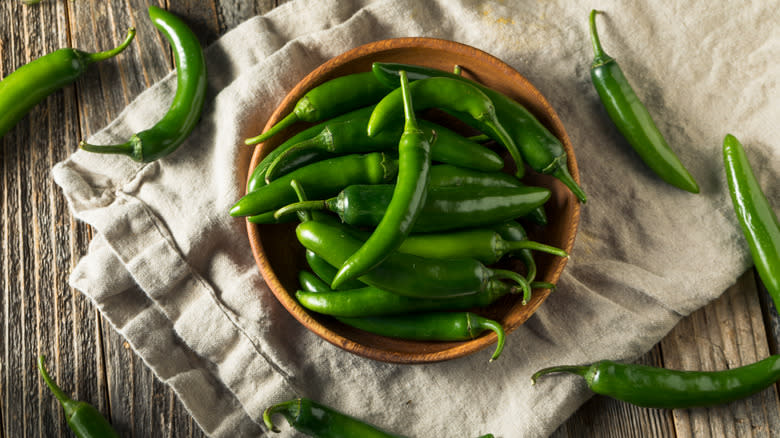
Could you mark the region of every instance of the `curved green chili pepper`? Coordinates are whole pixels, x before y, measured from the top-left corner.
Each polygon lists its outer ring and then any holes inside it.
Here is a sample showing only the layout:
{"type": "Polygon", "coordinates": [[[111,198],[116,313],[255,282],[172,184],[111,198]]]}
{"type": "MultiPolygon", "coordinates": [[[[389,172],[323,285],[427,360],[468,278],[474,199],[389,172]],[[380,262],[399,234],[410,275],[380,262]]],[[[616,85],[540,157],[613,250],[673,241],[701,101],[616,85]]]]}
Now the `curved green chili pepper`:
{"type": "Polygon", "coordinates": [[[564,250],[538,242],[527,240],[517,241],[504,239],[501,234],[491,229],[476,228],[462,230],[445,233],[428,233],[411,235],[407,237],[398,249],[399,252],[429,258],[440,259],[469,257],[474,258],[485,264],[491,264],[495,263],[508,253],[526,249],[548,253],[560,257],[568,258],[568,254],[564,250]]]}
{"type": "Polygon", "coordinates": [[[733,205],[749,247],[757,272],[774,302],[777,309],[780,310],[780,223],[756,179],[741,143],[733,135],[729,134],[724,138],[723,149],[723,156],[728,184],[733,205]]]}
{"type": "MultiPolygon", "coordinates": [[[[479,129],[502,145],[506,147],[516,164],[516,175],[519,179],[524,175],[525,169],[522,157],[514,141],[507,133],[501,122],[497,119],[494,105],[488,96],[472,84],[446,77],[433,77],[428,79],[418,80],[408,86],[415,101],[415,111],[420,111],[431,108],[439,108],[451,111],[457,116],[476,121],[479,129]]],[[[396,122],[403,102],[401,90],[396,89],[385,96],[376,106],[371,116],[367,129],[368,135],[373,137],[396,122]]]]}
{"type": "MultiPolygon", "coordinates": [[[[373,137],[367,135],[368,117],[361,117],[327,124],[320,133],[289,148],[277,157],[268,167],[265,178],[268,182],[296,168],[316,160],[344,154],[394,150],[398,147],[398,141],[403,129],[388,129],[373,137]]],[[[431,161],[447,163],[461,167],[491,172],[496,172],[503,168],[504,162],[497,153],[440,125],[422,120],[418,120],[419,127],[428,134],[434,131],[435,135],[429,135],[431,146],[431,161]]]]}
{"type": "MultiPolygon", "coordinates": [[[[550,192],[547,188],[525,186],[504,188],[498,187],[438,187],[429,189],[425,203],[412,228],[415,233],[450,230],[493,225],[524,216],[545,203],[550,198],[550,192]]],[[[300,210],[327,210],[338,214],[343,222],[355,226],[376,226],[384,216],[392,196],[393,186],[384,184],[374,185],[354,185],[346,187],[337,196],[324,200],[315,200],[290,204],[280,208],[275,213],[276,218],[280,218],[300,210]]],[[[250,218],[251,223],[262,218],[250,218]]]]}
{"type": "Polygon", "coordinates": [[[388,337],[428,341],[457,341],[475,339],[484,331],[491,330],[497,334],[497,346],[489,361],[497,360],[503,349],[505,341],[505,333],[501,324],[496,321],[468,312],[439,312],[407,315],[369,317],[359,318],[337,317],[339,321],[356,328],[372,333],[388,337]]]}
{"type": "Polygon", "coordinates": [[[86,70],[89,65],[115,56],[122,52],[131,42],[135,35],[135,28],[130,28],[124,41],[117,47],[107,51],[96,53],[89,53],[70,48],[60,49],[36,59],[20,67],[0,81],[0,139],[33,107],[55,91],[76,81],[86,70]]]}
{"type": "MultiPolygon", "coordinates": [[[[522,105],[518,102],[499,92],[462,76],[436,69],[405,64],[389,63],[378,63],[373,63],[372,70],[379,80],[385,83],[392,83],[398,75],[398,71],[406,69],[410,80],[426,79],[432,77],[447,77],[465,82],[475,86],[488,96],[495,106],[496,117],[509,135],[514,141],[525,163],[537,172],[551,175],[564,183],[581,202],[586,202],[586,195],[570,174],[567,163],[567,155],[561,142],[522,105]]],[[[468,123],[469,119],[461,119],[468,123]]]]}
{"type": "Polygon", "coordinates": [[[251,192],[266,184],[265,177],[267,170],[276,159],[288,149],[300,143],[316,136],[331,123],[337,123],[348,120],[364,118],[368,119],[373,110],[374,105],[358,109],[334,117],[326,121],[307,128],[291,137],[269,152],[254,169],[247,182],[247,192],[251,192]]]}
{"type": "Polygon", "coordinates": [[[607,112],[615,125],[639,155],[646,165],[665,181],[674,186],[693,193],[699,193],[699,186],[670,147],[658,129],[646,108],[639,99],[615,60],[603,51],[596,29],[595,17],[600,11],[592,10],[590,14],[590,26],[591,38],[595,56],[591,68],[591,79],[607,112]]]}
{"type": "Polygon", "coordinates": [[[410,232],[425,202],[428,190],[431,162],[431,145],[425,133],[417,125],[409,86],[405,73],[401,72],[401,86],[405,119],[404,130],[398,145],[399,162],[397,179],[391,198],[384,215],[370,236],[360,248],[343,263],[331,284],[334,289],[349,279],[356,278],[377,266],[393,251],[399,246],[410,232]]]}
{"type": "Polygon", "coordinates": [[[314,163],[290,173],[242,197],[230,210],[231,216],[246,216],[257,215],[282,206],[296,200],[295,194],[290,185],[290,181],[295,179],[308,188],[309,194],[314,197],[331,196],[344,188],[353,184],[374,184],[391,182],[396,177],[398,166],[396,161],[384,153],[372,153],[364,155],[348,155],[314,163]]]}
{"type": "Polygon", "coordinates": [[[723,371],[711,372],[669,370],[642,365],[624,364],[606,360],[595,363],[589,366],[559,366],[546,368],[535,373],[532,377],[532,381],[545,374],[556,372],[572,373],[584,377],[588,385],[595,393],[604,395],[642,407],[665,408],[688,408],[708,406],[725,403],[747,397],[771,385],[780,379],[780,355],[775,355],[752,364],[723,371]]]}
{"type": "MultiPolygon", "coordinates": [[[[296,291],[296,297],[301,305],[311,311],[332,316],[359,317],[393,315],[419,312],[465,310],[486,307],[505,295],[520,292],[517,287],[507,285],[499,281],[494,281],[483,291],[476,294],[447,298],[428,299],[405,296],[390,292],[371,286],[363,286],[359,288],[336,291],[330,290],[326,283],[327,279],[313,278],[307,275],[301,283],[302,290],[296,291]]],[[[532,289],[553,289],[554,285],[547,283],[535,282],[530,285],[532,289]]]]}
{"type": "Polygon", "coordinates": [[[266,409],[263,414],[263,421],[270,430],[277,433],[281,431],[273,424],[272,417],[275,413],[283,415],[290,425],[302,433],[319,438],[404,438],[403,436],[389,433],[364,422],[306,398],[299,398],[276,404],[266,409]]]}
{"type": "Polygon", "coordinates": [[[114,430],[106,418],[94,407],[86,402],[73,400],[67,396],[51,378],[48,373],[45,367],[45,357],[42,355],[38,357],[38,368],[40,373],[46,384],[62,406],[69,426],[78,438],[106,438],[119,437],[118,433],[114,430]]]}
{"type": "MultiPolygon", "coordinates": [[[[524,294],[523,303],[531,299],[530,285],[525,278],[515,272],[501,269],[491,269],[474,259],[467,258],[443,260],[428,259],[412,255],[393,252],[382,263],[359,278],[364,283],[398,294],[423,298],[444,298],[478,293],[491,286],[491,280],[509,279],[523,289],[524,294]]],[[[362,240],[354,236],[344,226],[312,220],[299,224],[296,229],[298,240],[305,248],[314,252],[333,266],[340,266],[363,244],[362,240]]]]}
{"type": "Polygon", "coordinates": [[[177,75],[177,89],[170,108],[166,114],[151,128],[133,135],[127,143],[112,145],[92,145],[83,141],[79,144],[79,148],[92,152],[102,153],[123,154],[138,162],[151,162],[172,153],[186,140],[198,122],[204,105],[207,87],[207,75],[205,59],[197,37],[184,21],[167,11],[151,5],[147,11],[153,23],[166,37],[173,49],[177,75]]]}
{"type": "Polygon", "coordinates": [[[245,141],[247,145],[255,144],[265,141],[298,121],[314,122],[330,118],[358,108],[373,104],[379,100],[396,85],[389,87],[376,79],[371,72],[363,72],[334,78],[314,88],[308,92],[297,102],[293,111],[264,133],[245,141]]]}

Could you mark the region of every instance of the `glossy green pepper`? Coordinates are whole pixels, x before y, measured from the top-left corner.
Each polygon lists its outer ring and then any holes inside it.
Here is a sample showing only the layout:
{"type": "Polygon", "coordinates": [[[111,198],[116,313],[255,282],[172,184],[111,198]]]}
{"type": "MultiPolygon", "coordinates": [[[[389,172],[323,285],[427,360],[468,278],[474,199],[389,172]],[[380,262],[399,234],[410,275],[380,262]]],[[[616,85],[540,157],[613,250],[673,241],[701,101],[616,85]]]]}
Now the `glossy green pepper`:
{"type": "MultiPolygon", "coordinates": [[[[524,162],[537,172],[550,175],[564,183],[581,202],[586,202],[586,195],[571,175],[568,168],[567,155],[561,142],[520,103],[497,91],[457,74],[427,67],[404,64],[375,62],[371,68],[379,80],[386,83],[394,82],[400,70],[406,70],[411,81],[435,77],[445,77],[465,82],[475,86],[489,98],[495,107],[496,116],[501,125],[513,140],[524,162]]],[[[469,123],[468,117],[460,119],[469,123]]],[[[479,124],[472,123],[479,130],[479,124]]]]}
{"type": "Polygon", "coordinates": [[[560,372],[572,373],[584,377],[589,387],[596,393],[644,407],[663,408],[689,408],[709,406],[729,402],[747,397],[769,386],[780,379],[780,355],[774,355],[753,364],[718,372],[680,371],[633,364],[625,364],[604,360],[588,366],[559,366],[546,368],[535,373],[531,378],[534,382],[541,376],[549,373],[560,372]]]}
{"type": "MultiPolygon", "coordinates": [[[[531,293],[528,281],[516,272],[500,269],[490,269],[475,259],[466,258],[443,260],[428,259],[412,255],[393,252],[379,265],[359,278],[364,283],[385,290],[403,295],[424,298],[443,298],[464,295],[475,294],[495,286],[494,280],[509,279],[524,291],[524,302],[530,301],[531,293]]],[[[312,220],[297,225],[296,232],[299,241],[305,248],[314,252],[333,266],[342,266],[345,260],[362,246],[363,241],[353,235],[346,226],[312,220]]]]}
{"type": "MultiPolygon", "coordinates": [[[[332,281],[332,276],[320,279],[305,275],[306,271],[301,271],[301,290],[296,291],[296,297],[302,306],[312,311],[333,316],[357,317],[393,315],[420,312],[466,310],[486,307],[505,295],[521,292],[518,288],[498,281],[480,293],[449,298],[428,299],[405,296],[390,292],[371,286],[364,285],[358,288],[335,291],[329,289],[326,283],[332,281]]],[[[553,289],[554,285],[548,283],[532,282],[531,289],[553,289]]]]}
{"type": "Polygon", "coordinates": [[[296,170],[274,181],[270,184],[262,186],[242,197],[230,210],[231,216],[249,216],[261,214],[276,209],[296,200],[295,194],[290,184],[291,180],[296,179],[308,190],[310,195],[315,197],[330,196],[337,193],[344,188],[354,184],[374,184],[391,182],[397,174],[398,165],[396,160],[384,153],[377,153],[362,155],[349,155],[316,162],[296,170]]]}
{"type": "Polygon", "coordinates": [[[113,145],[92,145],[82,141],[79,146],[82,150],[99,153],[123,154],[138,162],[151,162],[172,153],[187,139],[199,120],[205,101],[207,86],[207,74],[205,58],[197,37],[184,21],[173,14],[155,6],[150,6],[148,12],[153,24],[164,34],[172,47],[177,73],[177,87],[171,106],[165,115],[153,127],[133,135],[127,143],[113,145]]]}
{"type": "MultiPolygon", "coordinates": [[[[522,187],[436,187],[429,190],[425,204],[413,227],[414,233],[441,231],[493,225],[524,216],[545,203],[550,198],[550,192],[547,188],[524,186],[522,187]]],[[[299,210],[327,210],[338,214],[342,221],[353,226],[376,226],[384,216],[392,193],[392,186],[385,184],[348,186],[334,197],[324,200],[314,200],[290,204],[278,209],[275,214],[279,219],[299,210]]],[[[251,222],[265,218],[250,218],[251,222]]]]}
{"type": "Polygon", "coordinates": [[[117,47],[107,51],[96,53],[89,53],[69,48],[57,50],[32,61],[20,67],[0,81],[0,139],[33,107],[56,90],[73,83],[84,73],[89,65],[115,56],[125,50],[135,36],[135,29],[130,27],[126,39],[117,47]]]}
{"type": "Polygon", "coordinates": [[[657,127],[649,113],[632,88],[616,61],[603,51],[596,29],[595,18],[598,11],[592,10],[590,16],[590,31],[595,57],[591,67],[591,78],[598,94],[612,121],[645,163],[649,167],[666,182],[674,186],[693,193],[699,193],[699,186],[670,147],[657,127]]]}
{"type": "Polygon", "coordinates": [[[38,368],[41,375],[45,382],[62,406],[69,426],[78,438],[118,438],[119,436],[105,417],[94,407],[86,402],[73,400],[67,396],[51,378],[48,373],[45,367],[45,357],[41,355],[38,359],[38,368]]]}
{"type": "Polygon", "coordinates": [[[490,359],[491,363],[499,357],[505,344],[505,333],[501,324],[495,321],[470,312],[434,312],[405,315],[380,316],[356,318],[348,317],[336,317],[339,321],[356,328],[372,333],[389,337],[414,340],[433,341],[458,341],[474,339],[487,330],[493,331],[497,337],[497,344],[493,354],[490,359]]]}
{"type": "Polygon", "coordinates": [[[378,81],[371,72],[364,72],[338,77],[325,82],[317,86],[305,94],[296,104],[292,112],[264,133],[246,140],[245,144],[255,144],[265,141],[298,121],[314,122],[327,119],[368,105],[375,104],[383,96],[394,87],[389,87],[378,81]]]}
{"type": "MultiPolygon", "coordinates": [[[[263,158],[253,170],[247,182],[247,192],[251,192],[266,184],[266,176],[268,168],[283,154],[289,149],[300,143],[311,139],[317,136],[332,123],[338,123],[349,120],[365,118],[367,120],[373,110],[374,106],[370,106],[357,109],[334,117],[328,120],[305,129],[292,136],[272,150],[263,158]]],[[[314,161],[308,156],[302,154],[298,158],[308,164],[314,161]]],[[[319,152],[315,151],[315,159],[320,157],[319,152]]],[[[297,165],[297,160],[290,164],[297,165]]]]}
{"type": "MultiPolygon", "coordinates": [[[[480,130],[504,146],[509,152],[516,164],[516,170],[515,174],[519,179],[524,175],[525,169],[522,157],[514,141],[507,133],[503,125],[497,118],[494,105],[490,98],[478,88],[470,83],[446,77],[434,77],[413,82],[409,87],[410,91],[415,101],[414,111],[420,111],[431,108],[438,108],[447,110],[460,117],[475,121],[480,130]]],[[[385,96],[375,107],[368,124],[367,131],[369,136],[374,136],[396,123],[399,117],[399,111],[403,105],[402,90],[396,89],[385,96]]]]}
{"type": "MultiPolygon", "coordinates": [[[[266,183],[296,168],[318,160],[344,154],[397,150],[402,128],[385,130],[378,135],[372,137],[367,135],[368,116],[324,124],[323,129],[317,135],[293,145],[275,158],[266,171],[266,183]]],[[[431,161],[447,163],[461,167],[493,172],[501,170],[504,164],[503,160],[499,155],[488,148],[466,138],[440,125],[423,120],[418,120],[419,127],[426,133],[436,133],[428,136],[431,143],[431,161]]]]}
{"type": "Polygon", "coordinates": [[[336,275],[331,286],[335,289],[346,281],[356,278],[369,271],[379,264],[399,246],[411,231],[425,203],[430,176],[431,158],[431,144],[426,133],[418,127],[408,82],[405,73],[401,71],[401,86],[405,119],[404,129],[398,145],[399,162],[397,179],[385,213],[368,238],[357,250],[344,261],[336,275]]]}
{"type": "Polygon", "coordinates": [[[282,414],[290,425],[299,431],[310,436],[320,438],[404,438],[400,435],[392,434],[371,425],[307,398],[299,398],[276,404],[266,409],[263,414],[264,423],[272,432],[281,432],[273,423],[272,416],[276,414],[282,414]]]}
{"type": "Polygon", "coordinates": [[[753,261],[761,279],[775,304],[776,309],[780,310],[780,223],[756,179],[741,143],[734,136],[729,134],[724,138],[723,147],[723,157],[728,185],[733,205],[743,232],[747,240],[753,261]]]}

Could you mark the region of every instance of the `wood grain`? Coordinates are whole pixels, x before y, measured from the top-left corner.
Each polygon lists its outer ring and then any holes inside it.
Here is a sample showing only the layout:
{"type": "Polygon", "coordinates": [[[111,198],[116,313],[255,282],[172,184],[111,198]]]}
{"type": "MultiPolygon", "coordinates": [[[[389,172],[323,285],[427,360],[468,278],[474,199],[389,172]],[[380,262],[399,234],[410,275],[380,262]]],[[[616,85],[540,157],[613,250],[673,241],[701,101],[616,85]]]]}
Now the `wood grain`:
{"type": "MultiPolygon", "coordinates": [[[[0,1],[0,77],[6,76],[21,65],[61,47],[71,46],[86,50],[103,50],[120,42],[129,26],[138,28],[137,40],[118,58],[95,65],[79,82],[51,95],[0,140],[0,216],[0,420],[0,437],[72,437],[57,403],[39,379],[34,365],[38,354],[45,354],[50,372],[68,394],[91,403],[107,415],[124,437],[205,437],[167,385],[159,381],[97,311],[90,301],[68,286],[68,275],[88,248],[93,232],[70,215],[65,201],[49,174],[51,167],[74,151],[79,140],[106,126],[132,99],[173,70],[170,48],[149,21],[146,9],[152,4],[172,9],[194,27],[206,45],[253,15],[266,13],[283,1],[187,0],[46,0],[29,7],[16,0],[0,1]]],[[[737,366],[777,352],[780,326],[777,312],[765,291],[747,275],[722,298],[684,320],[640,362],[677,368],[714,369],[737,366]]],[[[554,437],[637,437],[780,436],[777,387],[745,400],[714,409],[665,411],[641,409],[603,397],[595,397],[555,432],[554,437]]]]}

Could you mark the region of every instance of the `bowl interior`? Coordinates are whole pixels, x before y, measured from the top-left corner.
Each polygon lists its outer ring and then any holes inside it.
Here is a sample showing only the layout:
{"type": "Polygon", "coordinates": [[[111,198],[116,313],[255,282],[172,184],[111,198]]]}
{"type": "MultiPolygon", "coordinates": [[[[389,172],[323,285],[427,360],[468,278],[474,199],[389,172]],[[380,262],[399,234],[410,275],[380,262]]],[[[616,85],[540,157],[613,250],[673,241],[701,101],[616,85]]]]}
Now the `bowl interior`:
{"type": "MultiPolygon", "coordinates": [[[[562,142],[568,155],[569,171],[577,182],[579,175],[572,145],[556,113],[538,90],[516,71],[495,57],[472,47],[450,41],[427,38],[399,38],[379,41],[358,47],[330,60],[305,77],[283,100],[267,123],[266,130],[291,111],[298,99],[315,86],[333,78],[353,73],[370,71],[372,62],[397,62],[422,65],[451,71],[456,64],[462,67],[463,74],[503,93],[523,104],[562,142]]],[[[258,225],[247,222],[249,238],[253,253],[264,278],[280,303],[303,325],[331,343],[353,353],[376,360],[400,363],[434,362],[461,357],[493,345],[497,337],[491,332],[470,341],[458,342],[427,342],[393,339],[364,332],[342,324],[330,317],[309,312],[297,303],[293,295],[298,288],[297,272],[308,268],[304,258],[304,250],[295,237],[295,224],[258,225]]],[[[547,187],[552,191],[552,197],[545,207],[549,222],[545,227],[527,227],[530,238],[571,251],[579,222],[579,202],[563,184],[549,176],[536,174],[529,170],[524,180],[529,184],[547,187]]],[[[522,324],[535,312],[549,294],[549,290],[535,290],[532,301],[523,306],[518,296],[505,296],[486,309],[474,309],[476,313],[500,321],[508,334],[522,324]]],[[[567,260],[535,252],[538,269],[537,280],[556,283],[567,260]]],[[[272,150],[290,136],[308,126],[301,122],[256,147],[248,173],[272,150]]],[[[522,264],[511,260],[501,262],[501,267],[522,271],[522,264]]],[[[512,343],[523,341],[508,336],[507,349],[512,343]]],[[[505,154],[505,161],[512,161],[505,154]]]]}

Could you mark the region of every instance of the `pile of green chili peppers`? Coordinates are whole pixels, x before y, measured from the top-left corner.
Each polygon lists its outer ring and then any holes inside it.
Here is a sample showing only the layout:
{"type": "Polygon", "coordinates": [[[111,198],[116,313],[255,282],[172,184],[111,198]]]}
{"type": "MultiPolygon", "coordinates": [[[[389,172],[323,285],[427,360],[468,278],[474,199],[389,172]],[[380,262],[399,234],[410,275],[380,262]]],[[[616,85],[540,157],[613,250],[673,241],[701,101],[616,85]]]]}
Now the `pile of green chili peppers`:
{"type": "Polygon", "coordinates": [[[245,216],[253,223],[263,224],[301,220],[295,233],[306,250],[311,272],[301,272],[297,299],[305,309],[332,317],[347,325],[382,336],[428,341],[454,341],[474,339],[487,331],[495,332],[497,344],[490,361],[499,357],[506,339],[502,325],[477,313],[484,308],[506,295],[521,294],[523,304],[531,300],[533,288],[551,289],[553,285],[535,281],[536,267],[532,250],[568,258],[564,250],[529,240],[521,221],[543,226],[547,221],[544,205],[552,195],[547,188],[525,185],[518,177],[525,174],[525,162],[539,164],[534,169],[560,177],[584,201],[584,194],[568,173],[565,153],[559,141],[518,104],[499,104],[509,99],[458,75],[420,66],[376,63],[371,72],[348,75],[326,82],[308,92],[279,124],[246,143],[262,142],[297,120],[320,123],[291,137],[264,158],[253,171],[247,186],[248,192],[231,209],[232,216],[245,216]],[[514,175],[503,172],[504,160],[488,147],[440,125],[418,118],[418,113],[431,108],[441,109],[476,127],[507,150],[514,161],[514,175]],[[533,146],[505,123],[520,120],[545,136],[535,135],[533,146]],[[525,266],[524,274],[491,266],[508,254],[517,257],[525,266]],[[548,158],[543,167],[539,157],[527,158],[532,150],[548,158]]]}

